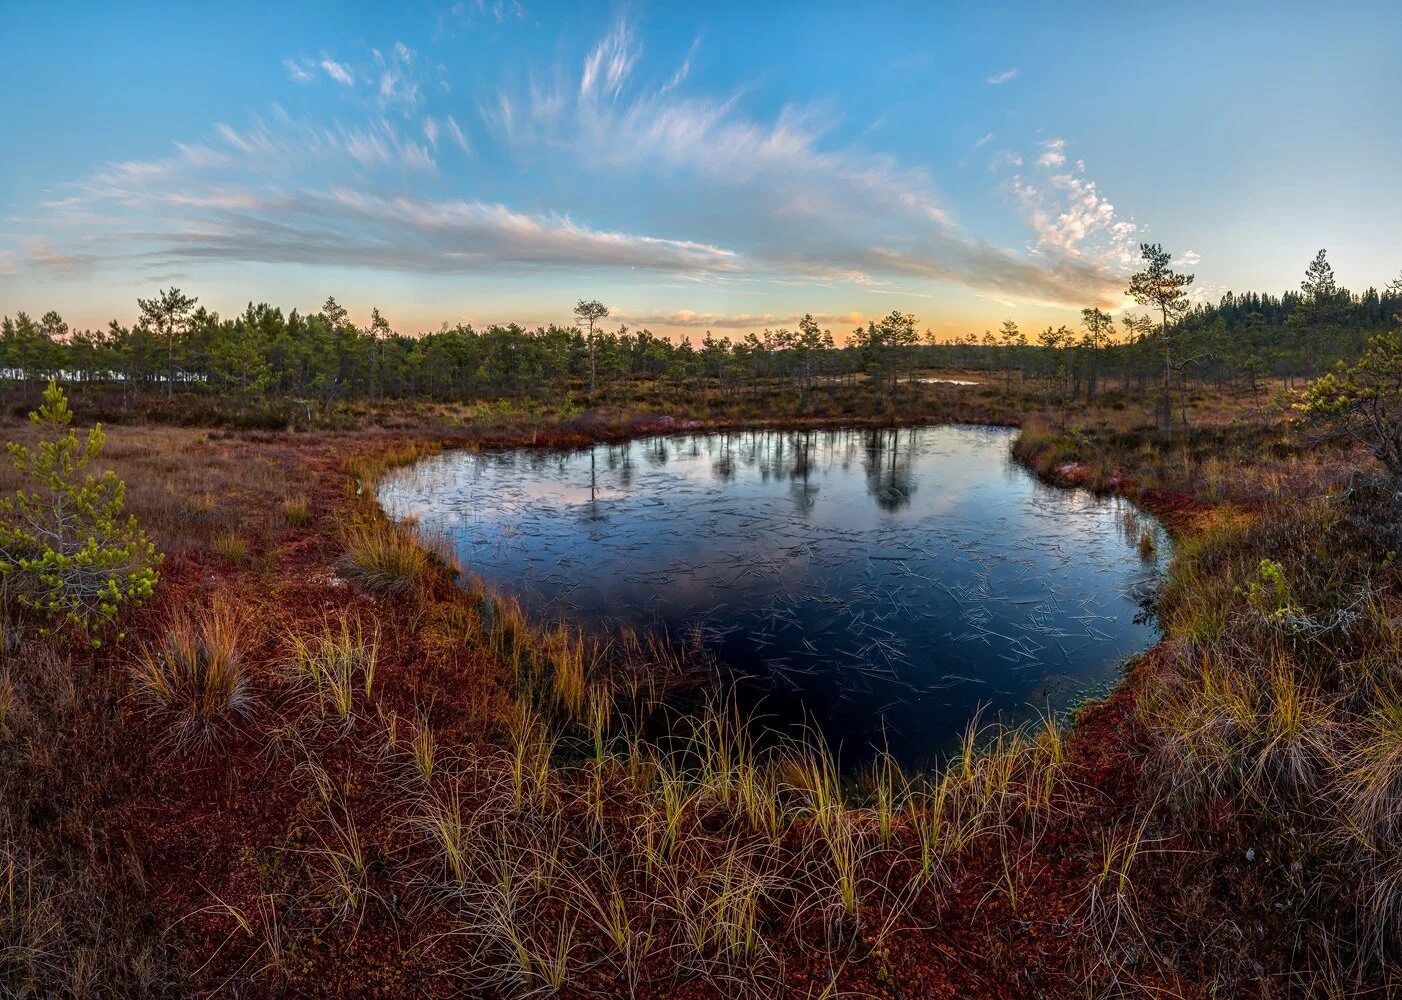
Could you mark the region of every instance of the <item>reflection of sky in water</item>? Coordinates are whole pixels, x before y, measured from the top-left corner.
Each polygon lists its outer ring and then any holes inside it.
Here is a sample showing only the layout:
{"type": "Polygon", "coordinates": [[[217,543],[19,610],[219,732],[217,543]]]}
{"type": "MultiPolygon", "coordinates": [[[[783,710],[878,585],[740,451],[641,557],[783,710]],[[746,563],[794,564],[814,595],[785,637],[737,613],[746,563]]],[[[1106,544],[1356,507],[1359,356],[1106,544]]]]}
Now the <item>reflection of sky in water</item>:
{"type": "Polygon", "coordinates": [[[883,739],[904,762],[921,763],[948,747],[980,705],[1003,717],[1025,716],[1029,705],[1063,707],[1108,685],[1122,659],[1154,641],[1154,627],[1136,618],[1159,567],[1143,561],[1123,525],[1124,504],[1043,486],[1008,459],[1009,430],[935,426],[905,429],[743,433],[648,438],[576,452],[521,451],[446,454],[389,477],[379,498],[395,517],[416,516],[426,534],[451,536],[464,567],[513,592],[538,611],[700,630],[728,665],[763,682],[762,710],[779,726],[810,717],[855,760],[883,739]]]}

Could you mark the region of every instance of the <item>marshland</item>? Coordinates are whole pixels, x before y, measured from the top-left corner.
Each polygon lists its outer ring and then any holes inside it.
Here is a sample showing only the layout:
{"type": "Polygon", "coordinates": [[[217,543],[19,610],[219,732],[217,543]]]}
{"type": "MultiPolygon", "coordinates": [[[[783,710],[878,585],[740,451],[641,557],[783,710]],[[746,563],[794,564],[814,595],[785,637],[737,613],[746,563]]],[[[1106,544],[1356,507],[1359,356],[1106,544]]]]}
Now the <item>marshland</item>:
{"type": "MultiPolygon", "coordinates": [[[[1157,370],[1165,342],[1212,344],[1235,303],[1187,310],[1175,326],[1076,347],[899,344],[914,318],[894,315],[838,348],[723,349],[744,377],[717,376],[674,347],[674,373],[614,372],[590,393],[586,333],[458,332],[468,345],[499,336],[563,343],[563,372],[536,392],[430,393],[384,383],[376,360],[340,400],[248,395],[193,349],[213,337],[279,358],[268,328],[332,329],[336,316],[180,319],[178,379],[68,375],[63,385],[15,356],[6,434],[13,440],[5,539],[8,633],[3,676],[4,985],[15,994],[869,995],[1145,992],[1364,995],[1393,983],[1399,922],[1399,737],[1398,488],[1389,460],[1401,398],[1369,390],[1397,377],[1398,337],[1358,322],[1374,299],[1338,292],[1337,369],[1310,377],[1304,355],[1248,379],[1229,366],[1157,370]]],[[[48,337],[24,316],[5,322],[7,351],[49,350],[53,370],[75,371],[77,336],[48,337]]],[[[154,323],[98,341],[97,373],[129,363],[154,323]]],[[[381,338],[341,323],[363,359],[422,351],[422,338],[381,338]]]]}
{"type": "Polygon", "coordinates": [[[0,998],[677,998],[1182,998],[1381,998],[1402,994],[1402,216],[1397,4],[1347,0],[1329,10],[1247,1],[1156,10],[1107,4],[609,5],[510,0],[166,9],[139,2],[81,9],[18,0],[4,8],[1,121],[0,332],[0,525],[0,998]]]}

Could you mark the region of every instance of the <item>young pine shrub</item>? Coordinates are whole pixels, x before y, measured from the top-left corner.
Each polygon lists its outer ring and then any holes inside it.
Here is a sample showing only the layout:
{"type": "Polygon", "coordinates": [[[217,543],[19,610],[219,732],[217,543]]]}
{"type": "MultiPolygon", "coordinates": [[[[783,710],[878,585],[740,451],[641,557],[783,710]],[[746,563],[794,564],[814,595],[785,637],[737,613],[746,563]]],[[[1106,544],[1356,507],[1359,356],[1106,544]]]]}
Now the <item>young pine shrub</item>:
{"type": "Polygon", "coordinates": [[[44,393],[42,406],[30,414],[30,420],[53,437],[32,449],[13,442],[6,445],[17,471],[38,489],[0,500],[0,588],[6,598],[43,619],[45,632],[67,625],[90,639],[124,607],[137,605],[150,596],[158,579],[159,555],[133,517],[122,518],[126,485],[110,471],[99,477],[84,472],[100,454],[106,441],[100,424],[93,427],[82,445],[70,425],[74,416],[62,391],[51,381],[44,393]]]}
{"type": "Polygon", "coordinates": [[[339,563],[340,574],[365,592],[379,596],[401,596],[415,593],[427,579],[431,570],[430,556],[410,533],[383,519],[372,519],[355,523],[345,530],[343,538],[346,550],[339,563]]]}
{"type": "Polygon", "coordinates": [[[1402,478],[1402,394],[1396,390],[1402,370],[1402,333],[1390,331],[1371,338],[1364,356],[1351,366],[1340,362],[1337,368],[1310,383],[1300,408],[1306,417],[1366,446],[1394,477],[1402,478]]]}
{"type": "Polygon", "coordinates": [[[158,641],[144,648],[132,672],[138,695],[152,714],[168,719],[176,745],[208,746],[224,736],[238,720],[252,715],[254,705],[250,681],[241,659],[240,640],[246,623],[234,606],[220,602],[203,612],[176,614],[158,641]]]}

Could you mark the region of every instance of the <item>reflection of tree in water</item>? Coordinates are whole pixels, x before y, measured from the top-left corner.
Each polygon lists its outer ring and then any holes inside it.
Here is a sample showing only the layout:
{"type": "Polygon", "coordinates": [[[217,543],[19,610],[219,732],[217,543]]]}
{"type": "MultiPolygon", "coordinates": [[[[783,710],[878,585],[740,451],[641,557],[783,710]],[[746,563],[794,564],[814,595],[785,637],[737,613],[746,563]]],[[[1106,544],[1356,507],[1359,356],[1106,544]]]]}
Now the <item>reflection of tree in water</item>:
{"type": "Polygon", "coordinates": [[[782,480],[787,472],[785,462],[786,446],[788,435],[780,432],[775,432],[766,435],[766,444],[767,460],[761,464],[761,479],[766,482],[771,478],[782,480]]]}
{"type": "Polygon", "coordinates": [[[805,512],[813,507],[819,488],[809,480],[815,468],[815,432],[801,432],[793,435],[791,439],[792,464],[789,469],[790,492],[800,512],[805,512]]]}
{"type": "Polygon", "coordinates": [[[620,486],[625,490],[631,489],[636,467],[633,459],[631,445],[626,442],[610,451],[610,469],[617,469],[620,486]]]}
{"type": "Polygon", "coordinates": [[[903,441],[900,429],[871,429],[864,436],[864,466],[869,494],[873,496],[881,509],[892,513],[907,508],[915,488],[912,459],[915,441],[913,428],[903,441]]]}
{"type": "Polygon", "coordinates": [[[713,475],[718,479],[724,482],[731,480],[735,474],[735,462],[732,447],[732,434],[722,434],[719,439],[719,453],[712,464],[713,475]]]}
{"type": "Polygon", "coordinates": [[[593,522],[601,522],[608,519],[607,509],[600,506],[598,499],[597,447],[590,449],[590,498],[588,504],[581,509],[582,520],[593,522]]]}
{"type": "Polygon", "coordinates": [[[897,429],[879,429],[868,432],[842,431],[747,431],[713,435],[707,444],[713,478],[721,482],[732,482],[743,468],[752,470],[762,482],[788,481],[790,496],[801,514],[812,509],[819,491],[817,475],[833,465],[846,469],[852,459],[862,456],[869,490],[882,509],[893,511],[907,508],[915,488],[913,465],[915,446],[914,428],[905,436],[897,429]]]}

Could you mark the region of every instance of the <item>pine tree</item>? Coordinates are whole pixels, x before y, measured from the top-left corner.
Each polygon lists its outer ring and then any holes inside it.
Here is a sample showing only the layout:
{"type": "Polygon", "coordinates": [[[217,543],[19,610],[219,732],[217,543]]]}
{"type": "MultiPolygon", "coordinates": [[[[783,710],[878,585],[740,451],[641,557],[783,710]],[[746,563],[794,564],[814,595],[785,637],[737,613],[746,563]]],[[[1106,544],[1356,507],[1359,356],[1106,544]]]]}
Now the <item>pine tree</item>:
{"type": "Polygon", "coordinates": [[[150,595],[158,579],[156,568],[161,559],[133,517],[122,518],[126,487],[111,470],[99,477],[83,472],[101,452],[106,438],[99,424],[93,427],[82,444],[71,427],[73,414],[62,391],[51,381],[44,393],[42,407],[29,415],[32,422],[53,437],[31,449],[14,441],[7,446],[17,471],[39,487],[35,492],[18,491],[14,497],[0,500],[0,576],[5,598],[45,619],[47,629],[67,624],[91,638],[96,629],[114,618],[123,606],[137,604],[150,595]]]}
{"type": "Polygon", "coordinates": [[[1171,392],[1174,370],[1174,338],[1171,333],[1171,326],[1187,312],[1188,298],[1185,289],[1193,283],[1195,276],[1176,273],[1171,268],[1171,255],[1159,244],[1143,243],[1140,248],[1146,268],[1132,276],[1127,292],[1138,304],[1158,309],[1161,317],[1160,344],[1163,360],[1163,384],[1160,405],[1160,429],[1166,433],[1172,427],[1172,397],[1171,392]]]}

